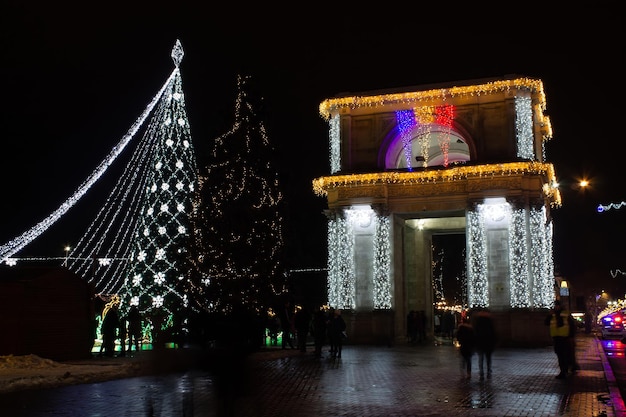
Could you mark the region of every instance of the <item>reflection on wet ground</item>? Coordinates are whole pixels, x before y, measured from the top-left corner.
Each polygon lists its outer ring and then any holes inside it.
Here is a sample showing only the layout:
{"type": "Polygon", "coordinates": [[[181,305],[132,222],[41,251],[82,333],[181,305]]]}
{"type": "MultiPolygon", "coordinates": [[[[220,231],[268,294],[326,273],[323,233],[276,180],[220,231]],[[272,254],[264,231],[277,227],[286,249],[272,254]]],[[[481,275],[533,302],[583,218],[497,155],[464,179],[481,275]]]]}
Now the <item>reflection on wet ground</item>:
{"type": "Polygon", "coordinates": [[[551,347],[535,349],[500,349],[495,353],[492,378],[479,380],[474,357],[474,376],[468,380],[461,375],[458,349],[452,345],[426,345],[389,347],[345,346],[341,359],[314,359],[312,353],[293,352],[267,361],[251,360],[221,375],[199,370],[167,375],[139,377],[101,383],[80,385],[48,390],[14,393],[0,397],[0,410],[11,416],[35,417],[44,416],[209,416],[293,417],[326,416],[358,417],[377,416],[401,417],[410,416],[616,416],[605,378],[599,345],[593,337],[585,337],[577,342],[578,360],[582,369],[564,380],[556,380],[557,368],[556,356],[551,347]]]}

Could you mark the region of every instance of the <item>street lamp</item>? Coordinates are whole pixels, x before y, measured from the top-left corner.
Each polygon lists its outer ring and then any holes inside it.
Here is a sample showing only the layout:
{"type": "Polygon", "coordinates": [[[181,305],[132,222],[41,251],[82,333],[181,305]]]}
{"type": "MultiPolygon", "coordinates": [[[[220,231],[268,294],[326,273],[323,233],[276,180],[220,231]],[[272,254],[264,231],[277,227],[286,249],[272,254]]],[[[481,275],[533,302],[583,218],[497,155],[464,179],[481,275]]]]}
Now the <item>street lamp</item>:
{"type": "Polygon", "coordinates": [[[567,299],[567,307],[569,311],[571,309],[570,296],[570,290],[568,286],[568,282],[566,280],[562,280],[560,284],[560,294],[561,298],[566,297],[567,299]]]}
{"type": "Polygon", "coordinates": [[[71,249],[72,248],[68,245],[66,245],[64,249],[65,251],[65,259],[64,264],[63,266],[67,267],[67,263],[69,254],[69,252],[71,249]]]}

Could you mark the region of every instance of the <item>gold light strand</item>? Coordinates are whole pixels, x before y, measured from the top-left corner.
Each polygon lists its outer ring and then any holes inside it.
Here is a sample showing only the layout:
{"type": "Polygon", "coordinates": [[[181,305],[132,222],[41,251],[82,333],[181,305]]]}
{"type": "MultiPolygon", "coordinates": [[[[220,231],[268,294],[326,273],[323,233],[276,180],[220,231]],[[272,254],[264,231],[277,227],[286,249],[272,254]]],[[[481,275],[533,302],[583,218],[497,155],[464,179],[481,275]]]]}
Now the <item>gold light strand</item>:
{"type": "MultiPolygon", "coordinates": [[[[328,121],[332,112],[339,111],[344,108],[354,109],[364,107],[376,107],[397,104],[406,104],[412,106],[416,103],[429,100],[440,101],[448,98],[463,97],[467,96],[471,97],[485,95],[515,89],[526,89],[539,95],[538,110],[544,111],[546,107],[545,95],[542,81],[537,79],[525,78],[496,81],[478,85],[411,92],[387,94],[367,97],[362,96],[344,97],[325,100],[320,104],[319,109],[320,115],[328,121]]],[[[550,133],[550,127],[546,126],[545,131],[550,133]]],[[[542,122],[549,123],[547,118],[542,122]]]]}
{"type": "Polygon", "coordinates": [[[561,205],[560,191],[553,185],[557,183],[553,164],[534,162],[517,162],[513,163],[492,164],[475,166],[455,167],[443,170],[437,170],[417,172],[386,172],[359,174],[352,174],[322,177],[313,180],[313,190],[317,196],[326,196],[329,189],[340,187],[346,187],[366,185],[398,184],[410,185],[444,182],[480,177],[503,176],[526,174],[546,175],[548,183],[544,188],[544,195],[551,200],[551,205],[557,207],[561,205]]]}

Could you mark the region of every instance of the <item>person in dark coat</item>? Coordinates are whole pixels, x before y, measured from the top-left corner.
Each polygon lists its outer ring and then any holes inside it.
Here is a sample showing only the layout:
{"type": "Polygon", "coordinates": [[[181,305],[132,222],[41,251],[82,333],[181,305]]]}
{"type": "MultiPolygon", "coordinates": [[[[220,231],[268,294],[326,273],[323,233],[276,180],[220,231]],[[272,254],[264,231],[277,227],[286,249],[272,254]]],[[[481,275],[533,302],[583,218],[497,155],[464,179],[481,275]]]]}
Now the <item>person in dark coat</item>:
{"type": "Polygon", "coordinates": [[[130,309],[127,315],[128,327],[128,349],[129,355],[131,351],[134,343],[135,346],[135,350],[138,351],[140,350],[140,342],[142,338],[142,321],[141,314],[137,306],[133,305],[130,309]]]}
{"type": "Polygon", "coordinates": [[[336,308],[335,308],[328,322],[328,333],[330,342],[331,350],[331,358],[341,358],[344,333],[346,329],[346,324],[341,314],[341,310],[336,308]]]}
{"type": "Polygon", "coordinates": [[[475,334],[476,344],[476,350],[478,357],[479,374],[481,380],[485,378],[484,365],[486,361],[487,377],[490,378],[492,374],[492,355],[496,347],[497,341],[497,336],[494,322],[491,313],[487,310],[482,310],[473,314],[473,326],[475,334]]]}
{"type": "Polygon", "coordinates": [[[295,323],[297,343],[298,349],[302,352],[306,352],[307,335],[309,334],[311,322],[311,317],[309,311],[306,307],[301,307],[296,310],[295,316],[295,323]]]}
{"type": "Polygon", "coordinates": [[[328,320],[326,312],[322,306],[314,313],[312,330],[313,332],[315,348],[314,353],[314,357],[318,358],[322,358],[322,351],[323,347],[326,342],[327,324],[327,320],[328,320]]]}
{"type": "Polygon", "coordinates": [[[118,304],[114,304],[107,309],[105,309],[106,313],[103,320],[101,328],[103,344],[103,352],[104,356],[113,357],[115,349],[115,341],[118,337],[117,333],[120,326],[120,321],[118,313],[118,304]]]}
{"type": "Polygon", "coordinates": [[[475,348],[475,333],[468,317],[464,317],[457,329],[457,340],[459,344],[461,359],[461,374],[465,373],[466,378],[471,378],[472,362],[472,358],[475,348]]]}
{"type": "Polygon", "coordinates": [[[568,372],[574,361],[572,348],[574,347],[572,340],[572,328],[576,324],[570,312],[563,307],[559,300],[555,300],[552,312],[545,318],[544,324],[549,327],[551,337],[553,341],[554,351],[557,357],[560,372],[555,378],[562,379],[566,378],[568,372]]]}

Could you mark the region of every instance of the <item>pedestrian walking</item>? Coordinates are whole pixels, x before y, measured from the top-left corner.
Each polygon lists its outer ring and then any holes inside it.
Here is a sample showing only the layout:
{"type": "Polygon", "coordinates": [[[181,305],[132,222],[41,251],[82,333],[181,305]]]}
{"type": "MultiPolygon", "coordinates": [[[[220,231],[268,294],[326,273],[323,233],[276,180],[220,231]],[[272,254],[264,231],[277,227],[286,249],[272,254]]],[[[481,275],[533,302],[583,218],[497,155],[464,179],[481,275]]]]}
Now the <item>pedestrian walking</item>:
{"type": "Polygon", "coordinates": [[[464,317],[459,325],[457,329],[457,336],[456,336],[459,347],[461,358],[461,375],[471,379],[472,363],[472,358],[475,347],[475,333],[468,317],[464,317]]]}
{"type": "Polygon", "coordinates": [[[328,323],[328,331],[329,339],[331,347],[331,358],[341,358],[342,351],[343,339],[346,329],[346,324],[341,314],[341,309],[335,308],[330,319],[328,323]]]}
{"type": "Polygon", "coordinates": [[[572,365],[573,358],[572,355],[573,344],[571,340],[572,336],[571,326],[576,326],[573,317],[561,304],[559,300],[554,301],[554,307],[550,314],[546,317],[544,324],[549,327],[550,335],[552,338],[554,351],[557,357],[560,372],[555,378],[562,379],[566,378],[568,371],[572,365]]]}
{"type": "Polygon", "coordinates": [[[478,358],[479,375],[481,380],[483,380],[485,376],[484,368],[486,361],[487,375],[489,379],[492,375],[492,355],[496,347],[497,341],[497,335],[495,325],[491,314],[487,309],[481,310],[472,315],[473,326],[475,334],[476,344],[476,351],[478,358]]]}

